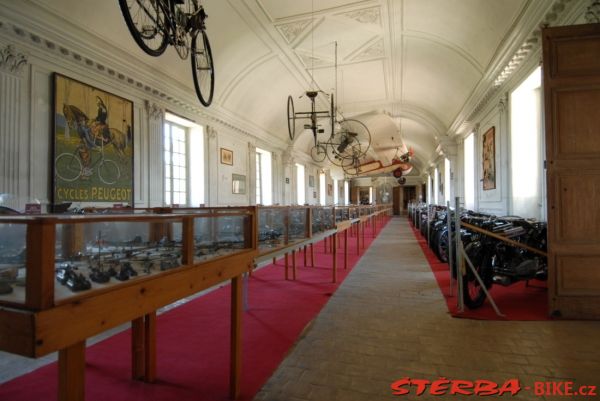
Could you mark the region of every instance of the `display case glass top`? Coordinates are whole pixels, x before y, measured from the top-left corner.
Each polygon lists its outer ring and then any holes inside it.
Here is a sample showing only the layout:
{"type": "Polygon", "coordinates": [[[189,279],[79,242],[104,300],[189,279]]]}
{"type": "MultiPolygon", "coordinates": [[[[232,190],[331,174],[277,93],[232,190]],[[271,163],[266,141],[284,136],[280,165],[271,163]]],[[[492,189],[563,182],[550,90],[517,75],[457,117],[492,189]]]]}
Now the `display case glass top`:
{"type": "Polygon", "coordinates": [[[255,248],[254,231],[254,208],[244,208],[210,209],[158,214],[141,211],[76,215],[10,216],[0,218],[0,304],[28,309],[44,309],[76,297],[85,296],[107,291],[118,286],[204,263],[255,248]]]}

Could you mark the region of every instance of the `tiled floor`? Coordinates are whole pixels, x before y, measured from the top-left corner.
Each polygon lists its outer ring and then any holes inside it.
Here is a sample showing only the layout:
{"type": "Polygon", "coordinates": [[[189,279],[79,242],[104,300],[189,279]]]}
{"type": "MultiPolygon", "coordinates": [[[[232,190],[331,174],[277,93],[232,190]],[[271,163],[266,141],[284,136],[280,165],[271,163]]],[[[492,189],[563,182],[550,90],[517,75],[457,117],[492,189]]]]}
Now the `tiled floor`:
{"type": "MultiPolygon", "coordinates": [[[[355,268],[258,395],[254,401],[296,401],[303,400],[326,401],[372,401],[402,399],[441,399],[427,393],[418,397],[414,386],[408,396],[394,396],[390,384],[404,377],[434,381],[441,377],[456,380],[487,379],[501,384],[516,378],[523,388],[514,399],[552,399],[524,389],[537,381],[550,382],[575,381],[575,390],[580,385],[600,385],[600,322],[565,321],[521,322],[482,321],[450,318],[441,293],[423,255],[405,219],[395,218],[384,229],[355,268]]],[[[597,397],[578,397],[582,399],[593,399],[597,397]]],[[[462,396],[471,399],[480,397],[462,396]]]]}

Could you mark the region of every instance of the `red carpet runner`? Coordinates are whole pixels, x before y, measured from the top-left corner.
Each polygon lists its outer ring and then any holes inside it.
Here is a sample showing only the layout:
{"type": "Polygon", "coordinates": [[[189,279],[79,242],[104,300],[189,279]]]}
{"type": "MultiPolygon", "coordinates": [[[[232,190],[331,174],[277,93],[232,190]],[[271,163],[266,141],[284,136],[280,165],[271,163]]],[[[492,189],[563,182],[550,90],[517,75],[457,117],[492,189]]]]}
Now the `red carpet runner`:
{"type": "MultiPolygon", "coordinates": [[[[130,380],[130,330],[125,331],[88,348],[86,354],[86,401],[173,401],[215,401],[228,399],[229,357],[229,323],[230,287],[225,286],[159,316],[157,324],[157,383],[149,384],[130,380]]],[[[343,248],[338,250],[338,284],[331,283],[332,254],[324,252],[323,242],[315,244],[315,267],[299,267],[296,281],[284,281],[284,269],[282,260],[256,271],[249,280],[248,310],[243,317],[242,400],[251,400],[275,370],[307,324],[314,318],[360,258],[356,253],[356,237],[348,237],[348,270],[343,270],[343,248]]],[[[35,371],[0,385],[0,400],[20,401],[57,400],[57,364],[53,363],[35,371]]],[[[373,234],[369,226],[365,233],[365,251],[373,240],[373,234]]],[[[297,253],[297,266],[303,266],[303,257],[297,253]]],[[[118,308],[118,305],[107,305],[106,308],[118,308]]]]}
{"type": "Polygon", "coordinates": [[[450,293],[450,271],[447,263],[440,262],[436,255],[428,246],[425,238],[410,224],[415,236],[433,272],[439,287],[446,301],[449,312],[453,317],[487,320],[550,320],[547,315],[548,309],[547,289],[544,282],[533,280],[528,287],[524,282],[519,282],[509,286],[493,285],[490,293],[501,312],[505,317],[498,316],[487,300],[482,307],[475,310],[469,310],[466,306],[463,313],[458,312],[456,293],[456,281],[453,285],[453,294],[450,293]]]}

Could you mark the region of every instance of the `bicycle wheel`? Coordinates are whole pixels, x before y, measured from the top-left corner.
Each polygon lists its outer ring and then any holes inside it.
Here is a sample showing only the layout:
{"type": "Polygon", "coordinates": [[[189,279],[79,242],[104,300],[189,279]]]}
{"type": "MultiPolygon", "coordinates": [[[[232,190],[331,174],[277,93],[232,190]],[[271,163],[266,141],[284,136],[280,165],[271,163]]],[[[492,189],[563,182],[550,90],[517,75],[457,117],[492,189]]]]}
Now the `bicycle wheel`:
{"type": "Polygon", "coordinates": [[[62,180],[68,182],[74,181],[80,177],[83,168],[80,159],[72,153],[62,153],[56,158],[55,163],[55,175],[62,180]]]}
{"type": "Polygon", "coordinates": [[[323,162],[325,159],[327,155],[327,151],[325,147],[323,145],[319,144],[320,145],[314,146],[311,149],[311,156],[314,161],[319,162],[323,162]]]}
{"type": "Polygon", "coordinates": [[[287,107],[288,130],[290,140],[294,141],[293,140],[295,135],[295,112],[294,107],[293,100],[292,95],[288,96],[287,107]]]}
{"type": "Polygon", "coordinates": [[[211,104],[214,92],[214,74],[215,74],[212,54],[209,41],[205,31],[201,29],[201,43],[198,42],[198,37],[200,34],[194,36],[192,40],[192,55],[191,59],[192,67],[192,74],[197,95],[201,103],[207,107],[211,104]]]}
{"type": "Polygon", "coordinates": [[[167,47],[168,43],[168,38],[165,34],[165,15],[157,0],[119,0],[119,4],[124,18],[128,28],[135,41],[143,51],[150,55],[155,57],[161,55],[167,47]]]}
{"type": "Polygon", "coordinates": [[[110,185],[115,184],[120,177],[120,170],[118,166],[114,161],[110,160],[104,160],[99,163],[98,168],[98,175],[101,181],[105,184],[110,185]]]}

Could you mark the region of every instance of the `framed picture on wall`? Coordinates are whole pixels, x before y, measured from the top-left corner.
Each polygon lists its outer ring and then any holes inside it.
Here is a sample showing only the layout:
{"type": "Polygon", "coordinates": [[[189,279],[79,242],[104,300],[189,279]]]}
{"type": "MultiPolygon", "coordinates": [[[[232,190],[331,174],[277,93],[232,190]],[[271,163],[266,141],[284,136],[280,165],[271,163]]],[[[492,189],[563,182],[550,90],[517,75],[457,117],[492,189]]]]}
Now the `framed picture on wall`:
{"type": "Polygon", "coordinates": [[[133,102],[108,92],[59,74],[54,73],[53,136],[53,189],[52,200],[54,204],[73,202],[116,203],[126,203],[132,206],[134,201],[133,164],[133,102]]]}
{"type": "Polygon", "coordinates": [[[483,190],[490,190],[496,188],[496,180],[495,157],[495,127],[492,127],[486,131],[483,136],[482,152],[483,174],[483,190]]]}
{"type": "Polygon", "coordinates": [[[245,194],[246,192],[246,175],[232,174],[232,193],[235,194],[245,194]]]}
{"type": "Polygon", "coordinates": [[[314,176],[310,175],[309,178],[309,187],[314,187],[314,176]]]}
{"type": "Polygon", "coordinates": [[[233,151],[224,148],[220,148],[220,156],[221,164],[232,165],[233,165],[233,151]]]}
{"type": "Polygon", "coordinates": [[[327,184],[327,196],[333,196],[333,184],[327,184]]]}

